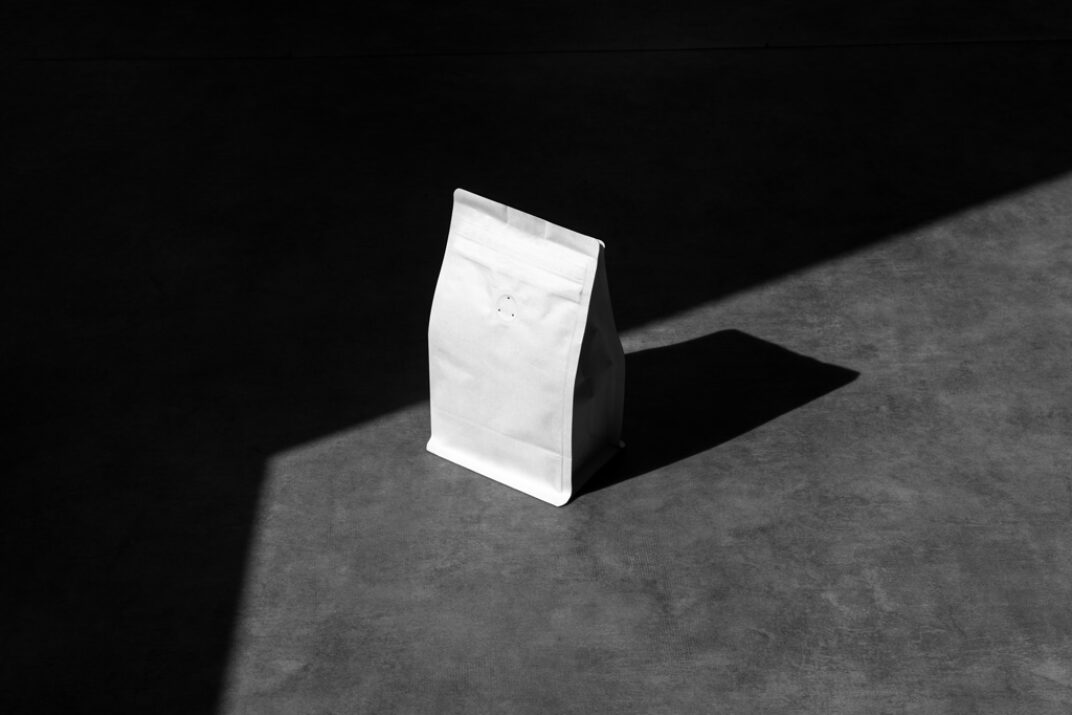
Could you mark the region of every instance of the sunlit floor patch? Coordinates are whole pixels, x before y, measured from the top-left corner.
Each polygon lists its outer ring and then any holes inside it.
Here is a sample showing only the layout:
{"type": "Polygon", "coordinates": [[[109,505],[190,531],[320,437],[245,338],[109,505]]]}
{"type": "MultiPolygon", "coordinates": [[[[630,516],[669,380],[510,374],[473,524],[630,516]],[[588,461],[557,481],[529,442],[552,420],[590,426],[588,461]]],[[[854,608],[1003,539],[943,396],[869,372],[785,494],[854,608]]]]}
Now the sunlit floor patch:
{"type": "MultiPolygon", "coordinates": [[[[879,245],[626,333],[622,341],[631,355],[734,330],[762,344],[752,354],[796,355],[769,364],[814,379],[833,376],[807,361],[860,374],[775,417],[556,509],[425,453],[427,404],[418,404],[278,454],[268,462],[229,675],[226,712],[413,711],[568,711],[596,701],[605,712],[630,712],[654,692],[669,711],[693,710],[705,703],[753,710],[827,701],[857,712],[921,702],[937,712],[966,690],[991,699],[1010,689],[1037,712],[1055,712],[1072,705],[1061,666],[1070,662],[1072,472],[1072,383],[1067,380],[1072,318],[1072,177],[1063,178],[918,229],[879,245]]],[[[697,408],[689,388],[666,377],[677,392],[664,405],[697,408]]],[[[715,402],[703,406],[715,414],[742,406],[715,402]]]]}

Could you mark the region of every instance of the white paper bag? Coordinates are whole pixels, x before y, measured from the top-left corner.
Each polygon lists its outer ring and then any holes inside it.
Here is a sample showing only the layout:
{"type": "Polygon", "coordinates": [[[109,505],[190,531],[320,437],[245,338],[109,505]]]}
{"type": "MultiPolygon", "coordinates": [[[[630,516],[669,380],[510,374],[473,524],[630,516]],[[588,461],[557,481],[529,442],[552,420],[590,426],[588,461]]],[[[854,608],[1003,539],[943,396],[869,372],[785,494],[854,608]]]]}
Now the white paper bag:
{"type": "Polygon", "coordinates": [[[613,318],[603,258],[602,242],[460,189],[456,192],[446,250],[434,297],[429,326],[431,433],[428,451],[556,506],[564,505],[582,482],[619,449],[623,406],[624,356],[613,318]]]}

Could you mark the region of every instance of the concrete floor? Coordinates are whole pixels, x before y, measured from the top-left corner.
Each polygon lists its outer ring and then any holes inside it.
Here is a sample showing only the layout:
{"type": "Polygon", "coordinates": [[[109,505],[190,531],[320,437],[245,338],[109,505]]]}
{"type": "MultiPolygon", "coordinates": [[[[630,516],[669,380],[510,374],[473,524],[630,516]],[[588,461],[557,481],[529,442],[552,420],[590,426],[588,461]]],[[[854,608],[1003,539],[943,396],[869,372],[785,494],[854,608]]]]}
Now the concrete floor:
{"type": "Polygon", "coordinates": [[[182,12],[157,25],[38,24],[6,41],[0,79],[5,97],[2,182],[6,330],[0,352],[18,422],[4,507],[7,619],[0,705],[5,712],[208,712],[1067,713],[1072,711],[1072,114],[1070,21],[1047,3],[1020,3],[1021,11],[940,12],[921,24],[900,1],[869,14],[830,10],[780,23],[777,1],[721,16],[619,13],[607,24],[596,7],[560,34],[552,16],[533,19],[506,49],[461,14],[451,35],[430,20],[396,36],[382,30],[397,21],[385,10],[353,39],[333,12],[281,31],[294,10],[262,16],[240,43],[227,33],[240,21],[203,25],[182,12]],[[611,293],[628,356],[626,452],[569,505],[558,510],[427,454],[426,321],[456,185],[605,240],[611,293]]]}
{"type": "Polygon", "coordinates": [[[628,458],[645,462],[640,471],[556,509],[422,452],[429,426],[424,403],[274,455],[269,462],[229,678],[225,712],[459,712],[1068,713],[1072,707],[1072,384],[1068,379],[1072,326],[1072,175],[912,231],[873,248],[626,333],[632,365],[648,350],[732,327],[799,354],[754,370],[748,361],[773,348],[722,340],[710,352],[682,353],[629,381],[632,392],[673,387],[628,419],[672,422],[679,442],[715,440],[691,456],[668,450],[665,433],[632,429],[628,458]],[[770,404],[775,392],[810,389],[827,394],[718,444],[744,411],[770,404]],[[860,376],[824,373],[801,355],[853,368],[860,376]],[[718,358],[736,347],[743,361],[718,358]]]}

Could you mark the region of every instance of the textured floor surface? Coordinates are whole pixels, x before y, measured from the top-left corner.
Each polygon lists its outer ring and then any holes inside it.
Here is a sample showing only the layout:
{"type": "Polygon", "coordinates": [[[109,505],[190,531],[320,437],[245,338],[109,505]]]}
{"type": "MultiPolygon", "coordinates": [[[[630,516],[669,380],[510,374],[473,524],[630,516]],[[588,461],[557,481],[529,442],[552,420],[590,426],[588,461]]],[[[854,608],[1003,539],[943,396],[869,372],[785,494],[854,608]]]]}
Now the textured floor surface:
{"type": "MultiPolygon", "coordinates": [[[[584,495],[558,510],[421,452],[429,427],[423,404],[278,454],[269,462],[231,673],[228,712],[756,712],[1065,713],[1072,707],[1072,387],[1067,378],[1072,326],[1072,178],[1062,180],[898,237],[887,244],[626,334],[628,350],[667,345],[726,328],[740,329],[791,351],[860,372],[858,379],[724,443],[584,495]]],[[[684,353],[643,378],[674,386],[652,419],[669,421],[690,440],[721,432],[749,407],[719,399],[727,385],[740,401],[822,384],[822,373],[788,359],[757,377],[747,363],[717,357],[735,344],[717,344],[712,352],[684,353]]],[[[629,448],[651,456],[667,448],[633,430],[629,448]]]]}
{"type": "Polygon", "coordinates": [[[563,26],[561,3],[520,17],[469,2],[454,15],[300,11],[277,2],[251,20],[178,6],[162,16],[81,11],[61,22],[27,5],[2,27],[0,225],[5,326],[0,356],[17,422],[4,501],[5,614],[0,707],[4,712],[261,713],[965,713],[1044,715],[1072,712],[1072,93],[1072,24],[1062,3],[948,3],[940,13],[898,0],[848,10],[835,0],[789,11],[775,0],[707,11],[684,1],[654,16],[591,5],[563,26]],[[626,451],[571,503],[559,510],[428,455],[426,319],[457,185],[605,240],[612,301],[627,352],[626,451]]]}

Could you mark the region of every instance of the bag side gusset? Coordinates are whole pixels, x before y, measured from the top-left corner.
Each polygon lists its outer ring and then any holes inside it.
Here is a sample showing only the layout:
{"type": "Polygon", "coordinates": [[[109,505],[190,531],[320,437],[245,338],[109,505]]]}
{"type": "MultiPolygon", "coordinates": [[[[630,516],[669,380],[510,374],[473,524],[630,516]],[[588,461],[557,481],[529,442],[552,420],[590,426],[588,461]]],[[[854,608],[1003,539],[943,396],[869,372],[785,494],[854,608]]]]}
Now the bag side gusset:
{"type": "Polygon", "coordinates": [[[578,367],[578,380],[574,394],[574,423],[572,439],[574,463],[572,485],[574,491],[586,481],[622,447],[621,441],[624,394],[625,360],[613,315],[603,253],[599,257],[591,295],[587,326],[578,367]]]}

